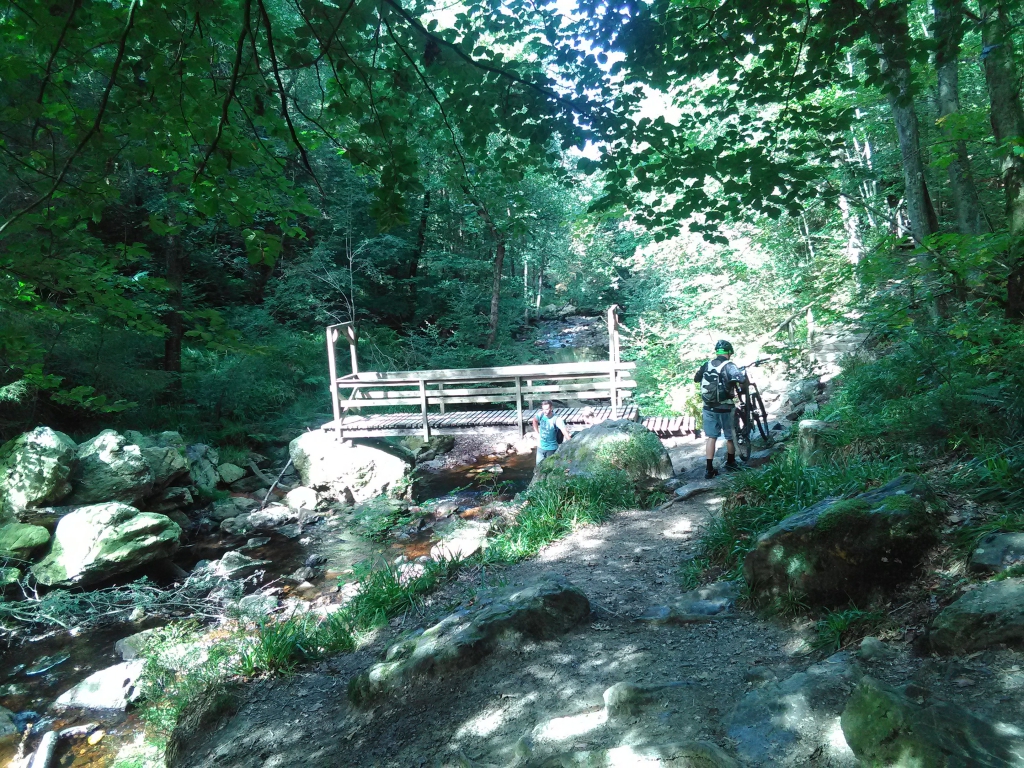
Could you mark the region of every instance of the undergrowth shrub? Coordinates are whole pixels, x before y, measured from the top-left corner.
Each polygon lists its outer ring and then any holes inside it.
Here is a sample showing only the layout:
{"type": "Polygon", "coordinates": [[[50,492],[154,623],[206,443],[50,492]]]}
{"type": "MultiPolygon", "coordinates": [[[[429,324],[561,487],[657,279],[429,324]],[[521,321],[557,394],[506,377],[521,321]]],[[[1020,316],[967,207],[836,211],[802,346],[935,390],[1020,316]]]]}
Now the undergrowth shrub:
{"type": "Polygon", "coordinates": [[[388,620],[420,605],[424,596],[457,572],[459,567],[458,561],[452,560],[431,561],[413,564],[412,569],[402,570],[388,563],[378,564],[372,567],[366,563],[356,570],[362,585],[359,592],[346,607],[344,614],[353,630],[358,631],[372,629],[385,624],[388,620]]]}

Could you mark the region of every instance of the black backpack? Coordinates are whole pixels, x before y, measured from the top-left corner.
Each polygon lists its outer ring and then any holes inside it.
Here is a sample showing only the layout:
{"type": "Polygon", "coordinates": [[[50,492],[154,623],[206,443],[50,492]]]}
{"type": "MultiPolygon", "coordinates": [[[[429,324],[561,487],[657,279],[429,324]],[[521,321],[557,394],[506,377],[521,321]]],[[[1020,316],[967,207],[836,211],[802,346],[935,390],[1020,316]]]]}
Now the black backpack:
{"type": "Polygon", "coordinates": [[[714,361],[707,362],[701,381],[701,397],[705,406],[711,408],[719,406],[725,401],[730,399],[730,391],[729,382],[725,372],[725,368],[729,361],[725,360],[715,368],[714,361]]]}

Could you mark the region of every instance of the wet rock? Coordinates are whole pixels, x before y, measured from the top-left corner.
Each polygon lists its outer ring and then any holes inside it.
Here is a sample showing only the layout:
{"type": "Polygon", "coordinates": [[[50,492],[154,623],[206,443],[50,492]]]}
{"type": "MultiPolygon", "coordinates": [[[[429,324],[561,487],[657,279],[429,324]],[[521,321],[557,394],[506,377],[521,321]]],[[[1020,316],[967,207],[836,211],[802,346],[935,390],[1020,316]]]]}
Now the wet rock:
{"type": "Polygon", "coordinates": [[[821,462],[827,454],[826,436],[832,429],[831,425],[824,421],[809,419],[804,419],[799,422],[798,429],[798,440],[800,455],[804,463],[808,466],[813,466],[821,462]]]}
{"type": "Polygon", "coordinates": [[[670,479],[673,475],[672,464],[668,453],[655,434],[637,422],[621,419],[605,421],[575,434],[572,440],[562,444],[557,452],[539,464],[533,482],[538,483],[573,475],[585,475],[612,470],[624,471],[635,482],[670,479]]]}
{"type": "Polygon", "coordinates": [[[127,661],[94,673],[71,689],[60,695],[52,706],[56,709],[80,708],[94,710],[123,710],[141,694],[136,684],[143,671],[146,663],[141,660],[127,661]]]}
{"type": "Polygon", "coordinates": [[[155,489],[161,489],[187,475],[189,470],[184,440],[178,432],[167,431],[151,436],[144,436],[131,432],[126,432],[125,437],[132,443],[139,445],[143,457],[154,476],[153,485],[155,489]]]}
{"type": "Polygon", "coordinates": [[[266,536],[258,537],[249,538],[244,546],[240,547],[240,550],[256,549],[264,546],[270,543],[271,538],[266,536]]]}
{"type": "Polygon", "coordinates": [[[203,444],[194,444],[186,446],[186,456],[189,466],[189,474],[193,484],[206,494],[212,495],[215,490],[220,479],[217,469],[219,461],[219,454],[213,447],[203,444]]]}
{"type": "Polygon", "coordinates": [[[43,585],[90,585],[158,559],[170,557],[178,548],[182,529],[165,515],[143,512],[126,504],[114,502],[81,507],[62,517],[56,528],[52,546],[48,555],[30,570],[43,585]]]}
{"type": "Polygon", "coordinates": [[[50,532],[44,527],[19,523],[11,523],[0,528],[0,558],[11,557],[20,560],[28,560],[36,552],[47,545],[50,539],[50,532]]]}
{"type": "Polygon", "coordinates": [[[725,618],[735,617],[730,611],[740,591],[740,583],[735,581],[722,581],[685,593],[674,606],[657,606],[649,608],[635,620],[653,624],[679,624],[698,623],[725,618]]]}
{"type": "Polygon", "coordinates": [[[173,511],[180,511],[191,507],[194,502],[193,496],[188,488],[179,486],[165,489],[145,503],[145,510],[162,514],[168,514],[173,511]]]}
{"type": "Polygon", "coordinates": [[[1015,566],[1024,564],[1024,533],[993,533],[982,538],[973,552],[969,562],[969,567],[972,572],[987,574],[999,573],[1015,566]]]}
{"type": "Polygon", "coordinates": [[[404,486],[412,468],[412,463],[381,448],[338,441],[335,435],[318,430],[304,433],[290,443],[289,452],[301,479],[302,485],[312,488],[338,501],[346,501],[349,495],[357,501],[364,501],[391,491],[397,492],[404,486]]]}
{"type": "Polygon", "coordinates": [[[254,530],[271,530],[298,521],[298,515],[293,510],[281,505],[273,505],[263,509],[250,512],[246,519],[250,528],[254,530]]]}
{"type": "Polygon", "coordinates": [[[67,496],[72,490],[70,479],[77,458],[77,446],[68,436],[47,427],[38,427],[4,444],[0,449],[0,521],[14,517],[23,510],[53,505],[67,496]]]}
{"type": "Polygon", "coordinates": [[[318,572],[312,567],[302,566],[289,576],[292,581],[300,583],[303,582],[307,582],[315,578],[318,572]]]}
{"type": "Polygon", "coordinates": [[[926,766],[930,768],[999,768],[1019,764],[1024,751],[1024,732],[1018,727],[989,721],[959,706],[943,702],[921,705],[911,700],[902,691],[865,676],[858,685],[842,714],[842,730],[846,741],[864,766],[926,766]]]}
{"type": "Polygon", "coordinates": [[[908,576],[923,554],[935,540],[936,520],[924,500],[929,493],[922,480],[914,476],[904,475],[882,487],[848,499],[827,499],[787,518],[759,536],[754,547],[744,559],[744,576],[754,593],[772,597],[791,592],[819,605],[865,598],[874,588],[895,584],[908,576]]]}
{"type": "Polygon", "coordinates": [[[302,534],[302,527],[298,524],[291,524],[285,525],[277,529],[276,533],[290,539],[294,539],[299,538],[302,534]]]}
{"type": "Polygon", "coordinates": [[[399,438],[394,441],[407,455],[409,459],[417,464],[428,462],[454,449],[456,443],[454,435],[436,435],[425,441],[422,437],[411,437],[399,438]]]}
{"type": "Polygon", "coordinates": [[[222,483],[229,485],[243,478],[247,474],[246,470],[232,463],[225,463],[217,465],[217,472],[222,483]]]}
{"type": "Polygon", "coordinates": [[[71,476],[73,490],[66,502],[73,505],[85,505],[116,501],[135,504],[153,490],[154,475],[143,455],[140,447],[132,444],[122,435],[113,430],[105,430],[94,438],[80,445],[77,452],[77,462],[71,476]]]}
{"type": "Polygon", "coordinates": [[[1001,643],[1018,646],[1024,645],[1024,578],[1008,578],[986,583],[968,592],[940,612],[933,622],[928,638],[932,648],[941,653],[965,653],[994,646],[1001,643]]]}
{"type": "Polygon", "coordinates": [[[675,495],[678,500],[687,500],[716,489],[716,483],[706,480],[704,481],[697,481],[685,484],[675,490],[675,495]]]}
{"type": "Polygon", "coordinates": [[[562,576],[546,575],[525,586],[509,588],[479,602],[475,608],[457,611],[419,635],[394,644],[386,652],[384,660],[350,681],[349,696],[356,703],[370,702],[422,677],[442,675],[472,666],[502,646],[506,647],[522,636],[534,639],[548,639],[562,634],[589,618],[590,606],[586,595],[562,576]]]}
{"type": "Polygon", "coordinates": [[[736,743],[738,758],[754,766],[801,766],[815,764],[815,757],[824,765],[853,768],[858,764],[849,748],[834,736],[840,730],[839,717],[861,673],[847,653],[839,653],[780,682],[767,684],[746,694],[725,721],[727,736],[736,743]]]}
{"type": "Polygon", "coordinates": [[[878,638],[869,636],[862,639],[857,654],[858,658],[864,661],[881,661],[891,658],[894,654],[893,650],[878,638]]]}
{"type": "Polygon", "coordinates": [[[606,749],[576,751],[557,754],[540,760],[525,763],[523,768],[588,768],[592,766],[676,766],[680,768],[739,768],[739,764],[719,747],[711,742],[697,741],[650,746],[623,746],[606,749]]]}
{"type": "Polygon", "coordinates": [[[491,524],[485,522],[467,521],[454,530],[446,533],[443,538],[430,548],[430,557],[434,560],[461,560],[470,557],[486,548],[491,524]]]}
{"type": "Polygon", "coordinates": [[[24,670],[23,674],[27,677],[33,677],[41,675],[67,662],[70,658],[70,654],[66,652],[59,652],[54,654],[37,658],[32,664],[24,670]]]}
{"type": "Polygon", "coordinates": [[[287,493],[284,500],[286,506],[297,514],[305,510],[314,510],[319,500],[318,494],[314,489],[303,486],[298,486],[287,493]]]}
{"type": "Polygon", "coordinates": [[[239,579],[246,578],[271,561],[255,559],[247,556],[240,552],[232,550],[225,553],[220,560],[214,561],[209,564],[208,569],[214,575],[228,579],[239,579]]]}

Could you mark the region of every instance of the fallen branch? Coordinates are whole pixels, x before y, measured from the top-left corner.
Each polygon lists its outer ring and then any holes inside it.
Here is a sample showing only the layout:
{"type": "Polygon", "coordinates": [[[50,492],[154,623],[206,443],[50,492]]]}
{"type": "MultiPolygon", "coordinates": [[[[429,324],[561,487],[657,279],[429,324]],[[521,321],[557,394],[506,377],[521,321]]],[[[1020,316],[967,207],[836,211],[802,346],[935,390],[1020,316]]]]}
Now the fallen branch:
{"type": "Polygon", "coordinates": [[[275,488],[279,485],[283,488],[291,491],[292,487],[281,484],[281,480],[284,475],[292,464],[292,460],[290,457],[288,461],[277,478],[271,485],[261,505],[260,509],[264,509],[268,503],[269,499],[275,488]]]}

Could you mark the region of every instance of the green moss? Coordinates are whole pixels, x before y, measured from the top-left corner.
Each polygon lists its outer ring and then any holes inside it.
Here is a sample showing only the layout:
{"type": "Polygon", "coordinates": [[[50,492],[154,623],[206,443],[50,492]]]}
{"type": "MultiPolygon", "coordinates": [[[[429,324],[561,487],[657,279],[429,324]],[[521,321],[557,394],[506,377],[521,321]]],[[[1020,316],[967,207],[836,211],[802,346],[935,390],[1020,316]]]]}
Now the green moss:
{"type": "Polygon", "coordinates": [[[858,520],[862,520],[870,516],[873,512],[872,506],[861,499],[854,498],[834,502],[828,506],[824,512],[818,517],[817,528],[823,531],[831,530],[844,522],[848,523],[858,520]]]}

